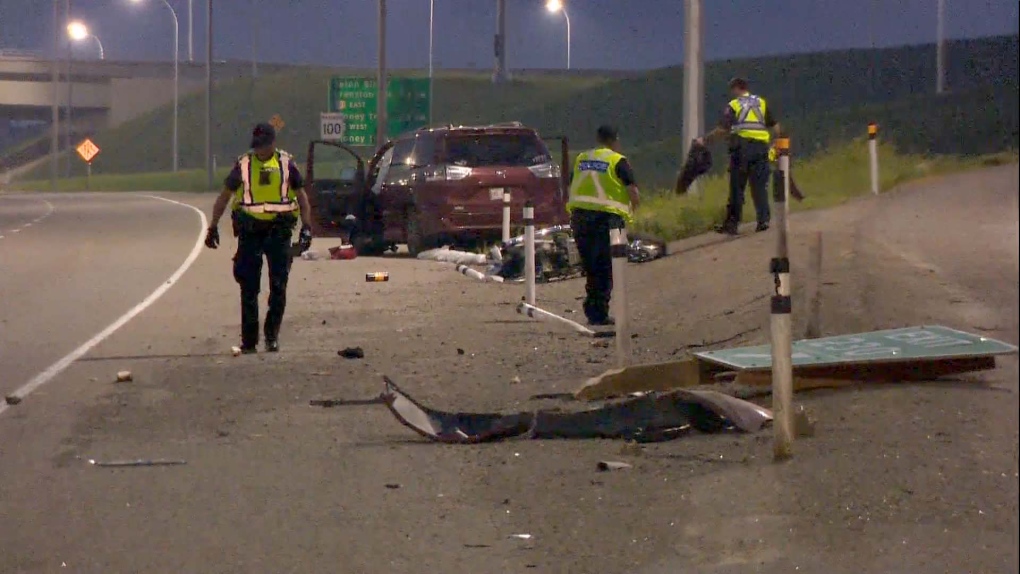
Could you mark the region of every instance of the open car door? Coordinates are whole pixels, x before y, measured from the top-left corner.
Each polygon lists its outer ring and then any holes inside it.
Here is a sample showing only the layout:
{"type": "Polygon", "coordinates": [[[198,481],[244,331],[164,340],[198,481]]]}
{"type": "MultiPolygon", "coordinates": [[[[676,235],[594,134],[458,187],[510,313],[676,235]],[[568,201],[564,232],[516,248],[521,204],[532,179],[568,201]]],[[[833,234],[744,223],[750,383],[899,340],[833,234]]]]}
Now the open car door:
{"type": "MultiPolygon", "coordinates": [[[[570,173],[572,169],[569,147],[569,139],[565,136],[542,137],[545,142],[558,142],[558,146],[560,153],[561,179],[559,200],[564,207],[568,201],[569,189],[570,173]]],[[[553,145],[549,145],[550,153],[554,153],[553,149],[557,149],[553,145]]]]}
{"type": "Polygon", "coordinates": [[[313,214],[316,235],[323,237],[341,237],[348,239],[355,222],[363,219],[365,213],[366,179],[365,164],[361,157],[349,147],[339,142],[322,140],[314,140],[309,143],[306,168],[306,190],[313,214]]]}

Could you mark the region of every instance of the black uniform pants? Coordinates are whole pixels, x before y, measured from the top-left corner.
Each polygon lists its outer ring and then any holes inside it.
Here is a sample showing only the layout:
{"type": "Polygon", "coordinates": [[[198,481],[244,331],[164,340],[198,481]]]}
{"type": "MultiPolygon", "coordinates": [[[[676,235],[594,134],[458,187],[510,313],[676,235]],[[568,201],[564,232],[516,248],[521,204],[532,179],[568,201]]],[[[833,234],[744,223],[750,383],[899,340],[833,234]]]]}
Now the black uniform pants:
{"type": "Polygon", "coordinates": [[[281,326],[286,305],[286,293],[291,261],[290,246],[294,220],[281,216],[271,222],[257,221],[240,214],[238,224],[238,246],[233,262],[233,274],[240,287],[241,297],[241,317],[242,345],[248,347],[257,345],[259,338],[259,300],[263,260],[263,256],[268,263],[269,285],[268,308],[263,329],[266,340],[276,340],[281,326]]]}
{"type": "Polygon", "coordinates": [[[770,165],[768,155],[769,145],[764,142],[755,141],[737,137],[735,142],[731,142],[729,174],[730,189],[726,220],[727,225],[736,225],[740,223],[744,201],[745,188],[750,184],[752,200],[755,207],[757,223],[766,225],[770,220],[770,208],[768,194],[768,188],[770,173],[770,165]]]}
{"type": "Polygon", "coordinates": [[[609,306],[613,284],[610,244],[610,229],[623,229],[624,220],[618,215],[604,212],[581,209],[574,209],[571,214],[571,227],[586,278],[586,296],[583,306],[584,312],[588,320],[594,322],[604,321],[609,315],[609,306]]]}

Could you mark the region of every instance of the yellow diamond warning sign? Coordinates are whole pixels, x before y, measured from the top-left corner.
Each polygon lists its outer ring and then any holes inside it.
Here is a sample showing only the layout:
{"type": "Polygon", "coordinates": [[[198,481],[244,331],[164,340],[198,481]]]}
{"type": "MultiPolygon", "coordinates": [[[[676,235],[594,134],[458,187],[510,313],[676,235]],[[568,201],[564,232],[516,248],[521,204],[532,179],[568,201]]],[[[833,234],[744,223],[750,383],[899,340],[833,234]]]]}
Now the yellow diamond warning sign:
{"type": "Polygon", "coordinates": [[[89,139],[85,138],[76,148],[76,151],[81,158],[87,163],[91,163],[94,158],[100,153],[100,148],[93,142],[89,139]]]}

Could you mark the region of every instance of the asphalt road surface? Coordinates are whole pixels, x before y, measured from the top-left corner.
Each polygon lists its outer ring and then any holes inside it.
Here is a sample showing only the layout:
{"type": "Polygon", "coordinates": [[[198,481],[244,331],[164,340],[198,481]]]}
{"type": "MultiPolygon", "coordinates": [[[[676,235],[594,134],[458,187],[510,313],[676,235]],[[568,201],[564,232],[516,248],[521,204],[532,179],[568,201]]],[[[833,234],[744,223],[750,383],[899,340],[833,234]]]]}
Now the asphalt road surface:
{"type": "MultiPolygon", "coordinates": [[[[232,357],[228,349],[237,341],[238,295],[229,270],[233,241],[227,237],[220,251],[203,253],[165,294],[61,372],[0,414],[0,572],[478,572],[620,573],[729,572],[1017,572],[1018,376],[1016,356],[1002,358],[994,371],[947,381],[807,393],[795,397],[817,420],[816,436],[798,440],[792,462],[772,464],[770,434],[697,436],[633,448],[614,441],[515,441],[471,446],[437,445],[421,441],[379,406],[310,408],[313,398],[369,398],[381,390],[381,374],[388,374],[425,404],[445,410],[514,410],[573,406],[528,399],[536,393],[564,392],[613,365],[613,348],[514,314],[522,287],[479,283],[435,263],[394,257],[295,262],[280,354],[232,357]],[[184,459],[184,466],[102,469],[88,460],[184,459]],[[611,473],[595,472],[598,460],[624,460],[634,467],[611,473]],[[342,360],[337,349],[362,346],[365,359],[342,360]],[[364,283],[364,272],[390,271],[389,283],[364,283]],[[133,382],[114,383],[119,370],[132,370],[133,382]]],[[[794,305],[801,303],[808,238],[824,231],[823,335],[938,323],[1018,343],[1017,167],[1007,166],[912,184],[895,193],[793,218],[794,305]]],[[[45,197],[55,207],[49,217],[0,241],[0,292],[4,300],[0,355],[0,391],[13,392],[147,298],[189,259],[199,228],[199,215],[185,207],[135,195],[45,197]]],[[[637,362],[666,361],[689,350],[767,342],[770,277],[765,273],[775,237],[767,232],[627,269],[637,362]]],[[[0,229],[21,225],[47,211],[41,196],[0,197],[0,229]]],[[[540,306],[578,317],[579,280],[538,286],[540,306]]],[[[208,209],[211,197],[174,195],[173,199],[208,209]]],[[[336,243],[317,239],[316,250],[336,243]]]]}

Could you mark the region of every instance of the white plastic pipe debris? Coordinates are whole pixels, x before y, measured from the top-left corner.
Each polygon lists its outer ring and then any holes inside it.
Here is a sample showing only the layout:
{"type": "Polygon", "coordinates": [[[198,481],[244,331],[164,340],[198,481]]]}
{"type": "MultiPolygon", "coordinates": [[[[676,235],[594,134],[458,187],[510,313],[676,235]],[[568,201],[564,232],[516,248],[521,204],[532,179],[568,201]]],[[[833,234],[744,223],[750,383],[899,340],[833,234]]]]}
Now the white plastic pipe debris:
{"type": "Polygon", "coordinates": [[[483,265],[487,263],[487,256],[484,254],[473,253],[443,248],[439,248],[421,252],[416,256],[419,259],[468,265],[483,265]]]}
{"type": "Polygon", "coordinates": [[[525,282],[526,286],[525,301],[529,306],[534,306],[536,302],[536,266],[535,243],[534,210],[532,202],[528,200],[525,205],[523,212],[523,216],[525,228],[525,282]]]}
{"type": "Polygon", "coordinates": [[[632,350],[629,326],[626,285],[626,276],[628,243],[625,229],[610,229],[610,248],[612,259],[613,291],[611,300],[616,323],[616,345],[618,368],[626,368],[630,362],[632,350]]]}
{"type": "Polygon", "coordinates": [[[591,336],[595,335],[594,331],[576,322],[539,308],[522,301],[517,307],[517,312],[526,315],[531,318],[554,321],[568,326],[582,335],[591,336]]]}
{"type": "Polygon", "coordinates": [[[462,264],[456,266],[456,271],[457,271],[466,276],[474,278],[481,281],[490,282],[497,282],[501,283],[504,281],[503,277],[492,275],[488,275],[477,270],[462,264]]]}
{"type": "Polygon", "coordinates": [[[511,193],[508,189],[504,189],[503,194],[502,225],[502,241],[504,245],[510,240],[511,218],[511,193]]]}
{"type": "Polygon", "coordinates": [[[880,194],[879,181],[879,163],[877,141],[878,126],[874,123],[868,124],[868,143],[869,153],[870,175],[871,190],[873,194],[880,194]]]}

